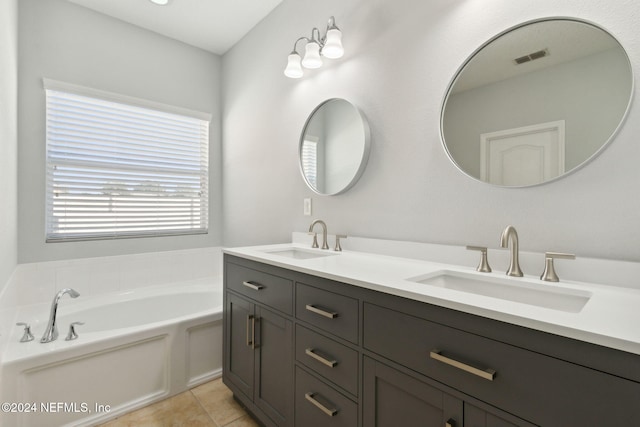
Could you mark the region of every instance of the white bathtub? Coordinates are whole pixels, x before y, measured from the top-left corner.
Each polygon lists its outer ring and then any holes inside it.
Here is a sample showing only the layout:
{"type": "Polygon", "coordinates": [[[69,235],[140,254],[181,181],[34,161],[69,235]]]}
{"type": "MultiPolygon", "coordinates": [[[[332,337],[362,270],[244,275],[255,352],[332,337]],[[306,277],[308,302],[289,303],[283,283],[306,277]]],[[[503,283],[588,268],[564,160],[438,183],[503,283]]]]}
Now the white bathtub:
{"type": "Polygon", "coordinates": [[[131,292],[73,299],[65,296],[60,300],[57,323],[60,337],[55,341],[44,345],[39,342],[47,323],[49,308],[42,305],[24,308],[18,314],[16,321],[30,320],[36,340],[26,343],[18,343],[23,330],[17,326],[2,359],[0,396],[2,401],[10,404],[0,415],[0,426],[23,426],[94,425],[220,376],[222,365],[222,282],[208,280],[176,285],[139,289],[131,292]],[[78,340],[65,341],[69,324],[78,321],[86,324],[77,326],[78,340]]]}

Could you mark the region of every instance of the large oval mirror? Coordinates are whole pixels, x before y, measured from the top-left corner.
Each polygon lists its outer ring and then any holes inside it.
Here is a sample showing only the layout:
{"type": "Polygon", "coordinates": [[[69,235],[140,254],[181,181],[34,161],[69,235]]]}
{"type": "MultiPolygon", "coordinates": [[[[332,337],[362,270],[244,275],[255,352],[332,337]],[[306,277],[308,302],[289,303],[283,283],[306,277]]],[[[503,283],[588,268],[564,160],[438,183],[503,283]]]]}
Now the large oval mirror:
{"type": "Polygon", "coordinates": [[[621,45],[611,34],[592,24],[572,19],[547,19],[524,24],[503,33],[486,43],[467,60],[452,81],[443,104],[441,119],[441,136],[448,155],[461,171],[476,179],[496,185],[518,187],[536,185],[556,179],[579,168],[595,156],[610,141],[625,117],[633,93],[633,77],[629,59],[621,45]]]}
{"type": "Polygon", "coordinates": [[[343,192],[352,187],[364,171],[369,155],[369,127],[367,121],[358,108],[346,100],[334,98],[325,101],[315,108],[305,123],[301,136],[299,146],[299,163],[301,172],[307,185],[315,192],[322,195],[335,195],[343,192]]]}

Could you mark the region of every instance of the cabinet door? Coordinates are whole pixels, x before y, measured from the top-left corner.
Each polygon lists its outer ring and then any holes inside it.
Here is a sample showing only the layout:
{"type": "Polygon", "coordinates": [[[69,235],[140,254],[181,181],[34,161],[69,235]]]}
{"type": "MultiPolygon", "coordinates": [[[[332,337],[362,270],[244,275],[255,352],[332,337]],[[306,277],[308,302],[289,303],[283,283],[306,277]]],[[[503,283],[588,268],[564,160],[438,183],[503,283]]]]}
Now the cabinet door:
{"type": "Polygon", "coordinates": [[[225,316],[226,318],[226,332],[228,337],[225,350],[225,365],[228,379],[234,383],[249,399],[253,400],[254,380],[255,348],[254,340],[256,320],[255,315],[255,306],[246,300],[227,292],[227,299],[225,316]]]}
{"type": "Polygon", "coordinates": [[[492,410],[488,411],[472,405],[467,402],[464,402],[464,423],[465,427],[534,427],[534,425],[519,419],[509,414],[501,413],[497,410],[492,410]]]}
{"type": "Polygon", "coordinates": [[[363,425],[374,427],[395,427],[399,426],[408,427],[463,427],[463,402],[459,399],[453,397],[436,388],[409,376],[372,359],[365,357],[364,363],[363,416],[363,425]]]}
{"type": "Polygon", "coordinates": [[[256,384],[254,399],[254,403],[261,409],[279,426],[290,426],[293,422],[293,333],[292,322],[262,307],[256,307],[257,318],[256,327],[256,357],[255,362],[256,384]]]}

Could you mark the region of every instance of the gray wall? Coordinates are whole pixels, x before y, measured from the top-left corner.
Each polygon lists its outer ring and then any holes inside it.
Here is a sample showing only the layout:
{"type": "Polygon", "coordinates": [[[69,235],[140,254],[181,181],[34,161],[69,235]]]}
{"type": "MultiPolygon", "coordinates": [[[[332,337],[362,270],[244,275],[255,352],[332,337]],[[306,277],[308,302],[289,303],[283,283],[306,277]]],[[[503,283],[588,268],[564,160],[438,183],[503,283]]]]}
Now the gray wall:
{"type": "Polygon", "coordinates": [[[0,293],[13,272],[17,262],[17,105],[17,81],[18,59],[17,47],[18,39],[18,0],[2,0],[0,4],[0,193],[1,197],[0,208],[0,293]]]}
{"type": "Polygon", "coordinates": [[[221,156],[220,57],[61,0],[21,0],[19,12],[19,131],[20,137],[18,166],[19,222],[19,263],[38,261],[214,246],[221,244],[221,156]],[[189,236],[64,243],[45,243],[44,218],[45,188],[45,98],[42,83],[43,77],[141,98],[213,114],[210,132],[210,215],[209,234],[189,236]]]}
{"type": "Polygon", "coordinates": [[[598,23],[615,35],[628,52],[635,70],[640,69],[640,34],[637,30],[640,2],[615,0],[604,8],[601,0],[541,0],[534,2],[506,0],[463,1],[373,0],[286,0],[223,58],[224,244],[231,246],[289,241],[291,231],[306,231],[312,218],[303,216],[303,197],[313,197],[313,216],[326,220],[330,232],[370,237],[454,244],[481,244],[496,248],[503,227],[511,223],[519,230],[521,250],[536,251],[551,250],[573,252],[579,255],[640,261],[640,199],[637,195],[640,184],[640,143],[640,111],[634,101],[626,121],[612,144],[593,162],[557,182],[526,189],[500,189],[473,180],[459,172],[448,159],[439,138],[440,107],[447,87],[455,71],[478,46],[502,31],[524,21],[549,16],[572,16],[598,23]],[[360,107],[371,123],[372,149],[368,166],[360,181],[344,195],[320,197],[306,188],[297,168],[297,143],[306,117],[324,98],[344,97],[360,107]],[[331,14],[344,33],[345,57],[328,61],[320,70],[309,70],[301,80],[287,79],[282,73],[293,42],[300,36],[308,36],[313,26],[323,27],[331,14]]]}

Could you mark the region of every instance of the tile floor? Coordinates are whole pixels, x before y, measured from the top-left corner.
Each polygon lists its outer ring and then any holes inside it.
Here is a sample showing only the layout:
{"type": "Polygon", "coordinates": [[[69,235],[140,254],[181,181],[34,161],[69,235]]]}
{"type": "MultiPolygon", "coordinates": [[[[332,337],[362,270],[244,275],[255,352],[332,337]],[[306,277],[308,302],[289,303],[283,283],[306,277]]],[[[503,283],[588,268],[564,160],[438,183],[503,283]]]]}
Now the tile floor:
{"type": "Polygon", "coordinates": [[[232,397],[232,392],[223,384],[221,379],[216,379],[185,392],[130,413],[121,416],[100,426],[101,427],[178,427],[182,426],[193,427],[259,427],[232,397]]]}

